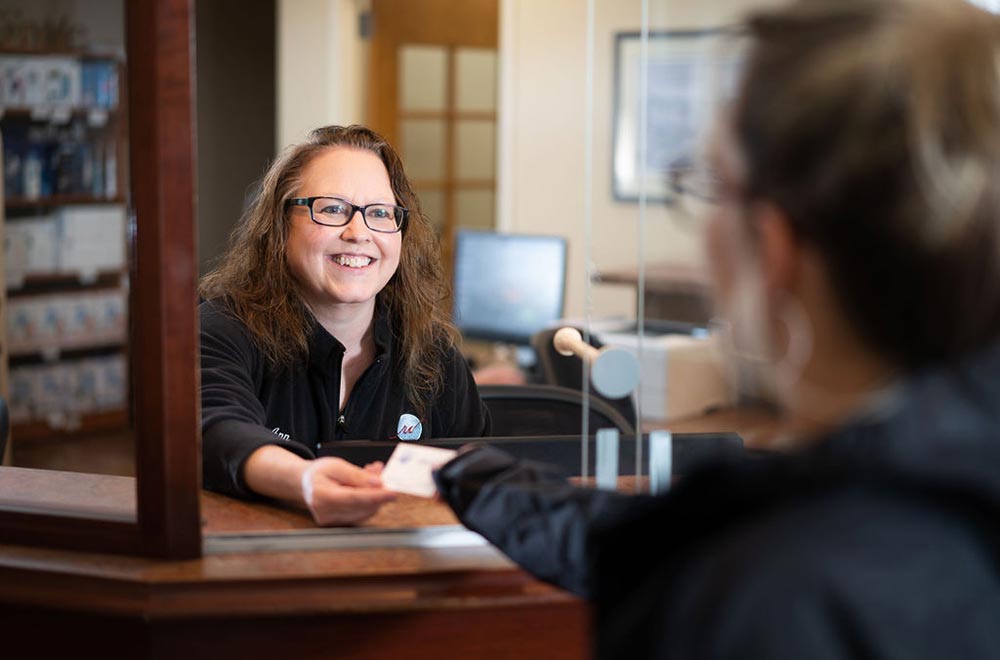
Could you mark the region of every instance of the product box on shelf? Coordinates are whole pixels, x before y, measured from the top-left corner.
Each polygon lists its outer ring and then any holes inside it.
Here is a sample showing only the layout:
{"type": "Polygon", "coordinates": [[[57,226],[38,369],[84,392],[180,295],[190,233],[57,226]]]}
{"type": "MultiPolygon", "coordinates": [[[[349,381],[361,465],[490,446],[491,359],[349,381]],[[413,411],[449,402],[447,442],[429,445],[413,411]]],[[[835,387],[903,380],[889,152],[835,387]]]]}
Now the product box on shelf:
{"type": "Polygon", "coordinates": [[[87,60],[82,63],[81,73],[82,77],[82,103],[89,107],[97,107],[111,109],[117,107],[118,93],[118,71],[117,64],[110,60],[87,60]]]}
{"type": "Polygon", "coordinates": [[[82,68],[80,61],[72,57],[54,56],[2,56],[0,60],[0,100],[5,106],[22,107],[29,107],[43,112],[54,107],[77,106],[81,103],[82,68]]]}
{"type": "Polygon", "coordinates": [[[0,99],[6,107],[26,107],[42,103],[44,95],[43,73],[38,66],[35,58],[16,56],[5,56],[0,58],[0,99]]]}
{"type": "Polygon", "coordinates": [[[99,381],[99,371],[91,366],[93,360],[84,360],[79,362],[72,364],[66,381],[67,391],[65,395],[65,404],[68,409],[78,413],[86,413],[98,410],[99,381]]]}
{"type": "Polygon", "coordinates": [[[6,281],[8,288],[16,288],[20,286],[28,269],[29,253],[29,238],[26,232],[20,231],[16,223],[7,223],[5,227],[4,244],[4,268],[6,281]]]}
{"type": "Polygon", "coordinates": [[[71,296],[62,296],[59,301],[59,317],[60,329],[59,344],[65,347],[91,345],[114,342],[125,342],[125,306],[124,293],[119,290],[114,291],[89,293],[71,296]]]}
{"type": "Polygon", "coordinates": [[[34,343],[35,328],[37,324],[35,313],[36,307],[28,300],[23,299],[19,300],[11,300],[8,304],[6,319],[6,337],[8,352],[15,353],[25,350],[34,343]]]}
{"type": "Polygon", "coordinates": [[[5,225],[4,256],[4,266],[8,288],[17,288],[26,275],[52,273],[57,270],[57,229],[55,220],[51,215],[28,219],[8,220],[5,225]]]}
{"type": "Polygon", "coordinates": [[[97,319],[94,314],[96,310],[91,303],[93,296],[84,294],[80,295],[59,297],[57,304],[58,308],[60,332],[59,341],[61,346],[73,345],[96,340],[99,336],[97,329],[97,319]]]}
{"type": "Polygon", "coordinates": [[[68,411],[68,398],[71,367],[66,364],[57,363],[35,367],[37,371],[35,396],[33,409],[36,414],[45,415],[49,413],[68,411]]]}
{"type": "Polygon", "coordinates": [[[35,199],[56,195],[76,195],[113,199],[118,195],[117,137],[91,124],[90,114],[87,119],[80,117],[67,118],[65,123],[40,122],[19,118],[4,122],[4,184],[8,196],[35,199]]]}
{"type": "Polygon", "coordinates": [[[124,355],[119,354],[100,358],[92,361],[97,371],[96,385],[97,383],[96,406],[97,410],[112,410],[125,408],[126,402],[126,361],[124,355]]]}
{"type": "Polygon", "coordinates": [[[79,106],[81,102],[81,64],[79,60],[67,57],[43,57],[40,66],[44,74],[44,92],[43,103],[59,106],[79,106]]]}
{"type": "Polygon", "coordinates": [[[60,337],[60,298],[51,296],[34,296],[8,299],[7,338],[9,352],[13,354],[37,350],[57,345],[60,337]]]}
{"type": "Polygon", "coordinates": [[[5,196],[19,197],[24,195],[24,172],[25,160],[28,150],[28,124],[21,122],[8,122],[3,127],[3,164],[4,190],[5,196]]]}
{"type": "Polygon", "coordinates": [[[89,303],[94,321],[95,330],[99,337],[111,340],[119,340],[124,342],[126,334],[126,313],[127,303],[125,291],[121,289],[96,294],[90,297],[89,303]]]}
{"type": "Polygon", "coordinates": [[[11,422],[18,423],[30,420],[33,415],[35,392],[37,388],[36,382],[38,373],[37,369],[30,367],[22,367],[20,368],[11,368],[9,374],[9,396],[8,405],[11,422]]]}
{"type": "Polygon", "coordinates": [[[25,104],[27,91],[26,86],[27,82],[23,78],[21,71],[21,57],[2,56],[0,60],[0,104],[7,106],[21,106],[25,104]]]}
{"type": "Polygon", "coordinates": [[[12,422],[21,423],[37,420],[44,420],[54,427],[72,428],[79,423],[79,415],[103,411],[122,409],[126,402],[126,368],[124,355],[111,355],[72,361],[15,367],[10,370],[10,412],[12,422]]]}
{"type": "Polygon", "coordinates": [[[57,214],[59,241],[58,261],[60,270],[78,272],[87,275],[102,270],[122,270],[126,265],[125,244],[125,209],[120,205],[91,205],[89,206],[65,207],[57,214]]]}
{"type": "Polygon", "coordinates": [[[125,293],[120,290],[67,294],[51,294],[32,296],[20,296],[9,300],[9,310],[7,320],[7,339],[10,352],[16,354],[41,351],[51,355],[68,350],[125,342],[126,336],[125,323],[125,293]]]}

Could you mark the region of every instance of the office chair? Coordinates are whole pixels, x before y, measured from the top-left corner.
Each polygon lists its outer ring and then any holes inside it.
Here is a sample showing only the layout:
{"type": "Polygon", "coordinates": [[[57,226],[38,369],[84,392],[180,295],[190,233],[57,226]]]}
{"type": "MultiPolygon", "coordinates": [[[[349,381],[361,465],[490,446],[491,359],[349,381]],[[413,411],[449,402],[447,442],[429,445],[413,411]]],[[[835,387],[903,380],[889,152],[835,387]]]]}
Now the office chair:
{"type": "Polygon", "coordinates": [[[0,395],[0,463],[2,463],[4,457],[9,434],[9,416],[8,407],[4,398],[0,395]]]}
{"type": "MultiPolygon", "coordinates": [[[[581,391],[550,385],[484,385],[479,387],[479,395],[490,411],[492,422],[492,436],[500,437],[517,436],[544,436],[580,434],[582,430],[582,412],[584,399],[581,391]]],[[[635,436],[635,426],[608,402],[595,396],[591,396],[588,433],[592,434],[602,428],[616,428],[624,436],[635,436]]]]}
{"type": "MultiPolygon", "coordinates": [[[[579,357],[573,356],[563,356],[553,347],[553,338],[559,327],[539,331],[532,336],[531,343],[537,357],[545,383],[551,385],[578,391],[583,391],[583,366],[579,357]]],[[[590,386],[591,402],[599,401],[610,406],[634,428],[637,422],[635,404],[630,396],[614,399],[603,397],[590,386]]],[[[596,348],[600,348],[604,345],[591,334],[589,343],[596,348]]]]}

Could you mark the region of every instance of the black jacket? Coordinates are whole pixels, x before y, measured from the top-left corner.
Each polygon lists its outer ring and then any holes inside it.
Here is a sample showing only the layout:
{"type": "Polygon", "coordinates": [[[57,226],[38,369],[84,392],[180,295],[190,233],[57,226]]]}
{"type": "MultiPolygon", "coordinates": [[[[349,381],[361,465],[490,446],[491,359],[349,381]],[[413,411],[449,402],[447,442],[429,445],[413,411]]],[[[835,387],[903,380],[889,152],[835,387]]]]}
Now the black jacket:
{"type": "Polygon", "coordinates": [[[392,322],[381,309],[376,316],[374,337],[378,352],[374,363],[360,376],[341,414],[339,407],[341,364],[345,347],[315,322],[310,340],[308,362],[276,372],[256,347],[244,325],[232,316],[220,302],[208,301],[200,305],[201,382],[204,488],[244,497],[252,496],[242,479],[242,465],[252,452],[264,445],[277,444],[309,460],[325,443],[348,439],[395,440],[404,426],[403,439],[426,439],[434,437],[473,437],[488,434],[490,426],[488,412],[480,400],[465,359],[455,350],[449,351],[441,367],[445,380],[439,396],[424,409],[419,438],[403,416],[416,414],[417,408],[407,398],[394,362],[392,322]]]}
{"type": "Polygon", "coordinates": [[[437,473],[439,488],[465,524],[479,531],[534,574],[595,600],[598,658],[862,658],[903,660],[1000,657],[1000,350],[991,350],[964,364],[915,377],[903,386],[893,411],[878,418],[856,419],[812,448],[792,455],[713,466],[685,477],[671,493],[658,497],[634,497],[571,487],[540,467],[524,465],[490,447],[461,455],[437,473]]]}

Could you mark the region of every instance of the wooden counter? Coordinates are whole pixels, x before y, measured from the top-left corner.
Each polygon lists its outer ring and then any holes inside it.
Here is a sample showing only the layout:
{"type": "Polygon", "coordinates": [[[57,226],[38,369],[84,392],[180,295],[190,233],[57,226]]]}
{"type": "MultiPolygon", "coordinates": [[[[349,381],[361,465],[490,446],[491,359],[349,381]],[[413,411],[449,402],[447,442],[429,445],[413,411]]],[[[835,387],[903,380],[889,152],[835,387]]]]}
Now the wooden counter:
{"type": "MultiPolygon", "coordinates": [[[[586,658],[588,607],[571,595],[532,579],[488,544],[467,547],[422,548],[407,547],[213,554],[195,560],[167,561],[0,545],[0,631],[5,657],[52,657],[91,648],[105,657],[272,658],[278,654],[298,658],[586,658]]],[[[70,505],[82,499],[101,506],[112,520],[134,517],[134,479],[5,468],[0,479],[0,496],[14,491],[41,490],[51,493],[50,503],[70,505]]],[[[315,529],[308,517],[298,511],[203,493],[201,502],[207,541],[213,533],[315,529]]],[[[418,525],[451,525],[457,521],[441,503],[404,496],[387,506],[361,529],[400,529],[418,525]]]]}
{"type": "MultiPolygon", "coordinates": [[[[207,553],[199,559],[171,561],[32,548],[0,544],[0,637],[5,657],[60,657],[83,650],[110,658],[272,658],[276,655],[292,658],[524,658],[581,658],[589,656],[588,606],[570,595],[533,579],[481,540],[438,547],[383,543],[385,536],[404,537],[412,531],[459,529],[450,510],[438,502],[405,496],[385,506],[373,519],[352,530],[318,530],[304,512],[264,503],[250,503],[203,491],[200,500],[207,553]],[[221,540],[247,536],[286,549],[267,552],[223,552],[221,540]],[[287,549],[325,535],[346,537],[354,547],[310,551],[287,549]]],[[[99,511],[110,522],[136,520],[135,480],[131,478],[0,467],[0,500],[29,508],[42,499],[68,514],[99,511]]],[[[767,411],[724,410],[666,425],[676,432],[737,431],[750,447],[767,447],[778,425],[767,411]]]]}

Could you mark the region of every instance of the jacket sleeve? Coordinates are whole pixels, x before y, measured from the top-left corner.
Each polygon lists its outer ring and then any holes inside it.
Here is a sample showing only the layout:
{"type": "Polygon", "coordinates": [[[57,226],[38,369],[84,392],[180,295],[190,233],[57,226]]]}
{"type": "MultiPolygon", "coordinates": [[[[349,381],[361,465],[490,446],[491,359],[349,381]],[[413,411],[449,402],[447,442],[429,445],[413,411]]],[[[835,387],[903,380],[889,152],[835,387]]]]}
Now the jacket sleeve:
{"type": "Polygon", "coordinates": [[[435,407],[436,415],[444,415],[435,425],[434,433],[436,437],[483,437],[491,435],[492,425],[488,409],[482,401],[468,364],[460,352],[454,348],[450,348],[446,354],[444,367],[445,371],[444,385],[435,407]]]}
{"type": "Polygon", "coordinates": [[[205,302],[200,307],[200,322],[203,484],[206,489],[245,498],[256,497],[245,484],[242,473],[243,464],[253,452],[262,446],[274,444],[307,458],[313,458],[306,448],[294,443],[282,443],[266,426],[264,407],[257,397],[254,374],[262,368],[261,359],[242,325],[219,309],[215,302],[205,302]]]}
{"type": "Polygon", "coordinates": [[[585,597],[593,595],[594,578],[592,571],[595,554],[592,543],[627,511],[631,510],[644,499],[612,492],[572,486],[555,468],[518,459],[496,448],[482,445],[458,456],[434,474],[440,493],[466,526],[484,536],[514,561],[537,577],[585,597]]]}

